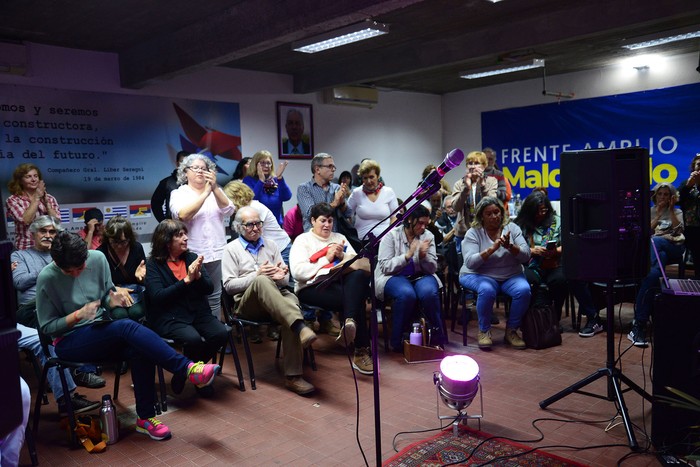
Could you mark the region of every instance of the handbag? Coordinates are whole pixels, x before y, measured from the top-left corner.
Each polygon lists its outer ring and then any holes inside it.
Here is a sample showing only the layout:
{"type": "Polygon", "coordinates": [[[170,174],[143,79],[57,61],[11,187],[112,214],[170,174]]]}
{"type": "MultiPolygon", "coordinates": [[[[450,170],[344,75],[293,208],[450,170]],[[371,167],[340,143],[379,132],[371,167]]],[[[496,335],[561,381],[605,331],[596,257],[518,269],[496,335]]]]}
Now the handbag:
{"type": "Polygon", "coordinates": [[[562,341],[559,323],[550,303],[542,303],[536,301],[528,310],[523,317],[521,325],[522,335],[527,347],[534,349],[543,349],[555,346],[561,345],[562,341]]]}

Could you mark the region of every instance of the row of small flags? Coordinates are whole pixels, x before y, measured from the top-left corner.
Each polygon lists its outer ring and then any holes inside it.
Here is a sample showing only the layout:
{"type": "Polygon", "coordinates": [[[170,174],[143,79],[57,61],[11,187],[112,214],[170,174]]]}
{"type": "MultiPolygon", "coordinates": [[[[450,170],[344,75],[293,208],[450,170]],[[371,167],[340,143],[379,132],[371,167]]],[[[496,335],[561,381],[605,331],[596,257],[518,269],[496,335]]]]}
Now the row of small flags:
{"type": "MultiPolygon", "coordinates": [[[[152,217],[152,212],[150,204],[147,203],[143,204],[118,205],[106,206],[100,208],[104,215],[105,224],[110,219],[117,216],[128,217],[132,219],[141,218],[147,218],[152,217]]],[[[84,223],[84,215],[86,211],[96,206],[88,206],[76,208],[59,208],[61,224],[74,223],[84,223]]],[[[13,220],[8,214],[7,219],[7,225],[15,225],[13,220]]]]}

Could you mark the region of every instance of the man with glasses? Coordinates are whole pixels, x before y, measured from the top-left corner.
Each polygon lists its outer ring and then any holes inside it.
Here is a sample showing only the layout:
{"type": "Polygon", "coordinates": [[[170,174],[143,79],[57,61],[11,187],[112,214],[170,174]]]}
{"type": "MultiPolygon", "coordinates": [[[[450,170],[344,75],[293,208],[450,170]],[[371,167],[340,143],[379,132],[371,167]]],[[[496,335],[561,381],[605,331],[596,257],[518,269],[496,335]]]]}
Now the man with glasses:
{"type": "Polygon", "coordinates": [[[233,296],[236,313],[249,320],[258,321],[271,319],[281,324],[281,337],[284,350],[283,365],[286,378],[284,387],[300,395],[308,394],[316,390],[312,384],[304,380],[302,375],[303,349],[309,346],[317,337],[315,333],[305,325],[297,297],[286,288],[289,278],[289,269],[282,259],[280,251],[274,242],[263,242],[262,222],[257,211],[248,205],[237,210],[233,225],[239,237],[226,245],[222,261],[222,271],[223,285],[226,292],[233,296]]]}
{"type": "MultiPolygon", "coordinates": [[[[340,185],[332,182],[336,168],[332,156],[326,153],[318,153],[312,160],[311,165],[312,179],[300,185],[297,190],[297,201],[303,218],[304,232],[311,230],[310,208],[319,203],[328,203],[334,210],[334,218],[338,219],[342,217],[352,218],[353,212],[347,205],[345,201],[349,193],[349,188],[345,182],[340,185]]],[[[333,222],[333,231],[338,232],[338,222],[333,222]]]]}
{"type": "MultiPolygon", "coordinates": [[[[52,260],[50,252],[52,242],[60,227],[59,220],[47,215],[43,215],[35,219],[28,228],[33,237],[34,245],[31,249],[13,251],[11,257],[13,272],[13,284],[18,293],[19,305],[17,312],[18,329],[23,333],[19,343],[21,348],[27,348],[33,351],[43,363],[45,359],[35,330],[38,326],[36,306],[36,285],[39,274],[52,260]]],[[[77,384],[90,388],[105,387],[105,380],[92,372],[92,366],[73,371],[77,384]]],[[[61,406],[62,391],[58,373],[54,370],[49,372],[49,383],[59,404],[59,408],[66,408],[61,406]]],[[[84,399],[76,393],[73,398],[78,398],[73,405],[79,409],[89,406],[84,399]]],[[[67,381],[70,390],[75,387],[72,377],[67,381]]]]}

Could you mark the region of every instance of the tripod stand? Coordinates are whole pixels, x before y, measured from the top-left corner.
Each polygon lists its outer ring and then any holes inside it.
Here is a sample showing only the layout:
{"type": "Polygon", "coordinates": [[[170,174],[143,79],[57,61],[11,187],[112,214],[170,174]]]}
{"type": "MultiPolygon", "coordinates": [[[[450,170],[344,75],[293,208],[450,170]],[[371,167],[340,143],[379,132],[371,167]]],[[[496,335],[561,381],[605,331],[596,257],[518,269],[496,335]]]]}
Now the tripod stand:
{"type": "Polygon", "coordinates": [[[573,393],[578,393],[593,397],[616,402],[621,415],[631,449],[637,451],[639,448],[628,413],[623,394],[632,389],[650,402],[653,398],[643,389],[623,374],[621,370],[615,367],[614,338],[614,314],[613,281],[608,281],[606,285],[607,303],[607,353],[606,366],[550,397],[540,402],[540,407],[544,409],[553,403],[573,393]],[[603,396],[580,390],[602,377],[607,377],[607,395],[603,396]],[[621,382],[627,385],[628,389],[623,391],[621,387],[621,382]]]}

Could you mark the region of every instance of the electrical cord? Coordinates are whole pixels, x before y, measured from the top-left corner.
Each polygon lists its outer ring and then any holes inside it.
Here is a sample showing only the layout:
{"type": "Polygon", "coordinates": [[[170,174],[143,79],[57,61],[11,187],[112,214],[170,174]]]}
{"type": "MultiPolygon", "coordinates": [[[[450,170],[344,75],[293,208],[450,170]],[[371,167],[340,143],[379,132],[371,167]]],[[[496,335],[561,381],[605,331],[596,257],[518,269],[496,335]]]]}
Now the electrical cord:
{"type": "Polygon", "coordinates": [[[396,439],[400,436],[405,434],[409,434],[426,433],[436,431],[445,431],[451,428],[452,423],[456,422],[460,417],[458,414],[447,426],[441,426],[436,428],[432,428],[420,430],[406,431],[399,432],[395,434],[392,440],[392,447],[397,454],[399,451],[396,446],[396,439]]]}

